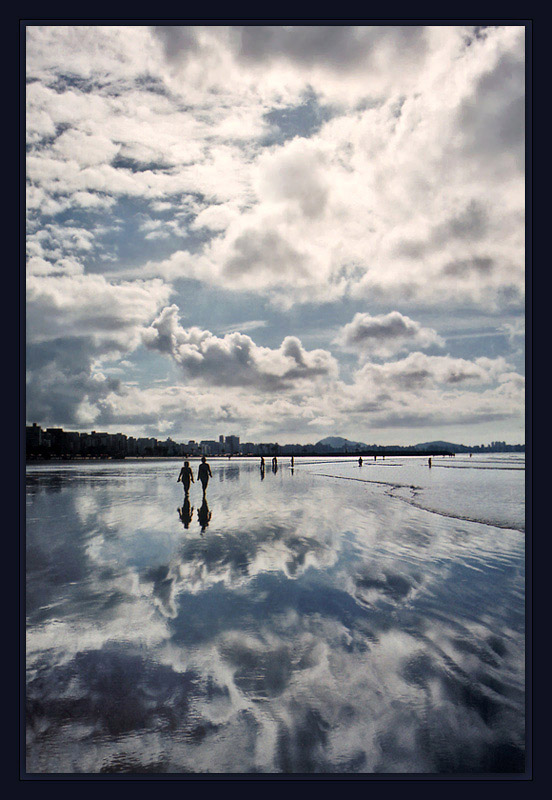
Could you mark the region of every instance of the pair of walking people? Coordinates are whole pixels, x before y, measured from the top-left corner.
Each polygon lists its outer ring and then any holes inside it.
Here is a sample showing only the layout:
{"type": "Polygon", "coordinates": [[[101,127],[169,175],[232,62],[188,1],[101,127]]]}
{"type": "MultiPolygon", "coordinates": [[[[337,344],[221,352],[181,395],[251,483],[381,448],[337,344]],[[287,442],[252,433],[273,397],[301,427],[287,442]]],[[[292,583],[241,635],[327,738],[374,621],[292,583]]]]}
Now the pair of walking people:
{"type": "MultiPolygon", "coordinates": [[[[183,466],[180,471],[177,482],[182,482],[185,490],[186,494],[189,492],[190,484],[194,482],[193,472],[189,464],[189,461],[185,461],[183,466]]],[[[204,456],[203,456],[199,465],[197,479],[202,482],[203,494],[205,494],[209,478],[212,477],[211,469],[204,456]]]]}

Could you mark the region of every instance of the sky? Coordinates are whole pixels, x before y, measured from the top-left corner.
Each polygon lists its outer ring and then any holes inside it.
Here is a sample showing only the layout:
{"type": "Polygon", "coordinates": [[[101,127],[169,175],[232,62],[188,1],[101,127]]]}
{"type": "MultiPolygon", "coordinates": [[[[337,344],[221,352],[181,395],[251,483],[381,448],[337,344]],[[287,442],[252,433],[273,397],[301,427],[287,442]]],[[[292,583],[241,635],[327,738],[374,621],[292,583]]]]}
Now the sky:
{"type": "Polygon", "coordinates": [[[521,25],[238,26],[60,25],[26,26],[27,248],[27,423],[185,441],[239,435],[244,442],[310,443],[332,435],[372,444],[406,445],[435,440],[463,443],[524,442],[525,216],[524,202],[525,30],[521,25]]]}

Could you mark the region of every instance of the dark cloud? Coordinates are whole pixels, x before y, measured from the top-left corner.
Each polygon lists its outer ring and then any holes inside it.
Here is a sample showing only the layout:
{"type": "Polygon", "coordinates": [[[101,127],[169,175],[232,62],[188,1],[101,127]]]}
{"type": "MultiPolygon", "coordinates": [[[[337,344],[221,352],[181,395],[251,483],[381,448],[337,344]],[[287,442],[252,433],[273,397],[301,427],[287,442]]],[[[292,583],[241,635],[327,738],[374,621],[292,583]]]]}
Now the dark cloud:
{"type": "Polygon", "coordinates": [[[436,228],[432,237],[436,243],[444,243],[452,239],[468,240],[469,241],[481,239],[487,231],[488,227],[488,216],[481,204],[474,200],[471,200],[464,210],[436,228]]]}
{"type": "Polygon", "coordinates": [[[287,273],[296,276],[306,274],[305,257],[294,248],[276,231],[261,231],[251,230],[243,233],[234,242],[235,255],[228,259],[223,269],[229,277],[248,275],[255,272],[276,274],[287,273]]]}
{"type": "Polygon", "coordinates": [[[81,423],[79,409],[84,401],[95,406],[113,392],[119,392],[121,387],[119,379],[110,377],[95,375],[92,368],[94,359],[104,348],[99,349],[89,337],[57,339],[51,342],[27,345],[27,358],[28,383],[27,392],[27,419],[31,421],[44,422],[49,425],[55,423],[78,427],[81,423]]]}
{"type": "Polygon", "coordinates": [[[494,270],[495,264],[493,260],[489,257],[473,257],[471,258],[452,261],[447,263],[442,269],[443,274],[455,277],[466,277],[473,274],[488,275],[494,270]]]}
{"type": "Polygon", "coordinates": [[[434,252],[450,242],[455,240],[467,243],[483,239],[488,232],[489,226],[489,220],[487,211],[477,200],[471,200],[462,211],[450,217],[433,228],[426,239],[401,239],[394,248],[394,254],[414,260],[421,260],[426,254],[434,252]]]}
{"type": "Polygon", "coordinates": [[[373,316],[369,314],[357,313],[351,322],[344,326],[336,341],[346,347],[353,347],[372,350],[375,354],[388,355],[406,348],[413,349],[424,349],[442,346],[442,341],[433,329],[421,327],[421,324],[397,311],[393,311],[385,315],[373,316]]]}
{"type": "Polygon", "coordinates": [[[458,112],[458,123],[463,134],[466,151],[484,158],[489,157],[490,163],[495,163],[497,154],[515,158],[518,168],[523,170],[524,160],[525,109],[525,68],[523,57],[512,53],[505,53],[498,60],[494,67],[482,75],[477,82],[473,96],[463,101],[458,112]]]}
{"type": "Polygon", "coordinates": [[[407,56],[423,57],[426,50],[425,28],[418,26],[365,26],[361,27],[328,25],[324,26],[233,26],[233,44],[238,59],[248,62],[261,63],[273,60],[285,60],[304,67],[319,66],[347,72],[371,61],[376,51],[383,46],[394,50],[397,59],[407,56]]]}
{"type": "Polygon", "coordinates": [[[199,44],[197,40],[194,28],[187,26],[152,26],[151,30],[161,43],[167,60],[172,64],[177,64],[187,60],[188,57],[199,50],[199,44]]]}
{"type": "Polygon", "coordinates": [[[357,325],[351,329],[348,338],[349,343],[356,343],[361,342],[367,339],[390,339],[415,336],[420,326],[398,312],[392,312],[384,317],[370,317],[366,315],[360,320],[361,315],[357,315],[358,319],[357,325]]]}

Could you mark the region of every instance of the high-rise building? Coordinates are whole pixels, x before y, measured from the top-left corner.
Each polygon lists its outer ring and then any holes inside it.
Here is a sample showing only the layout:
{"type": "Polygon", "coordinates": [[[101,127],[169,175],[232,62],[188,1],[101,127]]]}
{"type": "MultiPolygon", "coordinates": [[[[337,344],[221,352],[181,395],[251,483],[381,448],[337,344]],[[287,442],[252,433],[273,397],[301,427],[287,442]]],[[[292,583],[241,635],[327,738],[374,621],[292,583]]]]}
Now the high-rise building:
{"type": "Polygon", "coordinates": [[[225,441],[225,447],[227,452],[231,454],[239,453],[239,446],[240,440],[239,436],[229,435],[231,436],[226,436],[225,441]]]}

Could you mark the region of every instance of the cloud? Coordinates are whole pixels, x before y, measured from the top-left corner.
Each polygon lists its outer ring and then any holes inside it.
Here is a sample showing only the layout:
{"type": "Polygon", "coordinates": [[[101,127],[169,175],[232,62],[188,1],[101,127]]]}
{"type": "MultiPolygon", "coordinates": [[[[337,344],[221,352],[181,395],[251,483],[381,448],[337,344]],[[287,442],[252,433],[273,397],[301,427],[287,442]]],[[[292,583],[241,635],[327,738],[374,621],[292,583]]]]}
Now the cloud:
{"type": "Polygon", "coordinates": [[[296,205],[297,212],[306,217],[317,218],[323,214],[328,198],[329,188],[325,171],[326,161],[323,150],[303,139],[297,138],[284,147],[259,159],[258,193],[261,198],[270,202],[283,202],[296,205]]]}
{"type": "Polygon", "coordinates": [[[73,425],[90,423],[98,416],[101,400],[120,392],[120,381],[105,376],[93,366],[100,356],[123,354],[134,350],[141,342],[140,332],[169,298],[172,289],[160,281],[111,284],[103,276],[79,274],[78,270],[65,269],[63,274],[56,274],[54,268],[29,276],[27,282],[27,411],[29,418],[73,425]]]}
{"type": "MultiPolygon", "coordinates": [[[[123,426],[126,408],[134,425],[178,424],[177,395],[183,403],[183,387],[174,387],[173,364],[180,367],[217,419],[231,419],[259,435],[274,430],[272,420],[279,419],[291,435],[307,429],[312,437],[332,418],[336,425],[362,426],[364,419],[397,419],[417,402],[421,419],[444,391],[455,414],[478,415],[486,391],[513,420],[523,408],[512,367],[485,384],[486,369],[463,350],[465,364],[413,360],[399,367],[372,363],[419,351],[435,352],[456,314],[497,315],[507,310],[510,322],[523,314],[525,245],[523,164],[524,26],[493,26],[480,31],[468,26],[34,26],[27,26],[27,188],[30,347],[54,370],[39,391],[40,372],[30,371],[29,392],[47,409],[48,387],[72,420],[82,385],[80,413],[123,426]],[[133,377],[143,394],[143,409],[123,371],[118,386],[100,381],[97,360],[117,351],[123,356],[144,341],[141,332],[157,319],[148,332],[147,367],[133,377]],[[201,309],[187,305],[198,281],[206,302],[228,291],[235,314],[199,323],[201,309]],[[253,323],[265,315],[268,302],[281,323],[278,334],[263,330],[264,349],[245,336],[253,323]],[[332,332],[317,340],[323,350],[308,350],[302,342],[313,342],[310,319],[329,309],[332,332]],[[334,343],[360,354],[366,373],[353,373],[343,352],[331,353],[330,339],[348,318],[334,343]],[[187,315],[187,329],[160,315],[172,301],[187,315]],[[64,400],[63,387],[72,383],[68,363],[80,351],[82,371],[64,400]],[[218,371],[225,388],[224,403],[212,388],[218,371]],[[177,394],[157,395],[156,380],[163,380],[177,394]],[[336,377],[339,358],[350,383],[336,377]],[[162,352],[170,356],[164,363],[154,358],[162,352]],[[374,386],[377,365],[382,386],[374,386]]],[[[202,424],[191,403],[186,404],[187,419],[202,424]]]]}
{"type": "Polygon", "coordinates": [[[444,343],[442,338],[432,329],[423,327],[422,325],[397,311],[393,311],[385,315],[373,316],[367,313],[357,313],[351,322],[345,325],[341,330],[335,340],[342,347],[352,349],[365,355],[373,355],[381,357],[387,357],[405,350],[415,350],[420,348],[443,347],[444,343]]]}
{"type": "Polygon", "coordinates": [[[217,386],[253,386],[260,390],[271,391],[292,387],[298,383],[324,378],[337,378],[337,364],[329,352],[324,350],[306,351],[297,337],[287,336],[277,350],[256,345],[249,336],[239,333],[230,333],[221,338],[208,331],[193,327],[185,330],[178,324],[178,307],[174,305],[164,309],[143,335],[146,346],[172,357],[188,376],[217,386]]]}
{"type": "MultiPolygon", "coordinates": [[[[198,252],[182,252],[189,275],[239,291],[250,285],[283,306],[314,300],[324,302],[351,295],[388,302],[395,296],[405,303],[434,303],[435,299],[483,305],[504,303],[510,285],[523,297],[523,193],[509,135],[500,133],[522,90],[523,27],[493,28],[480,37],[464,26],[332,26],[162,27],[51,29],[46,26],[30,32],[29,74],[39,79],[29,84],[29,131],[50,130],[46,118],[55,126],[54,141],[32,139],[27,171],[34,186],[33,210],[55,214],[75,203],[97,208],[106,198],[141,197],[156,205],[190,195],[203,198],[188,222],[192,230],[210,230],[217,235],[198,252]],[[268,112],[304,100],[306,88],[319,103],[336,79],[342,94],[333,116],[308,138],[302,136],[272,148],[263,147],[268,112]],[[43,66],[53,66],[46,43],[69,50],[76,76],[111,74],[92,91],[76,80],[61,87],[45,85],[43,66]],[[137,67],[141,50],[150,71],[149,82],[137,67]],[[473,148],[487,136],[494,136],[489,152],[473,148]],[[369,103],[367,99],[366,73],[376,82],[369,103]],[[244,65],[255,66],[256,95],[244,65]],[[381,93],[382,74],[394,85],[381,93]],[[355,82],[357,73],[363,76],[362,92],[355,82]],[[501,196],[501,205],[489,202],[489,196],[501,196]],[[205,91],[205,75],[216,92],[205,91]],[[477,180],[479,169],[485,169],[486,181],[477,180]],[[347,92],[359,89],[353,104],[347,92]]],[[[178,258],[176,251],[170,258],[134,266],[136,276],[179,277],[167,270],[178,258]]],[[[144,234],[153,242],[183,235],[164,224],[144,234]]]]}
{"type": "Polygon", "coordinates": [[[523,169],[524,159],[525,98],[525,72],[523,44],[516,52],[501,52],[495,63],[477,78],[473,96],[464,100],[458,109],[458,121],[464,136],[464,145],[467,152],[481,160],[488,156],[492,156],[489,167],[496,161],[496,155],[513,160],[519,169],[523,169]]]}
{"type": "Polygon", "coordinates": [[[222,331],[224,334],[238,332],[242,332],[257,329],[262,327],[266,327],[267,323],[266,320],[251,320],[249,321],[239,322],[227,327],[227,328],[222,331]]]}
{"type": "Polygon", "coordinates": [[[152,31],[162,44],[165,57],[171,63],[181,63],[199,49],[199,44],[193,28],[188,26],[153,26],[152,31]]]}
{"type": "Polygon", "coordinates": [[[439,385],[450,386],[493,383],[500,375],[509,371],[509,366],[503,358],[490,359],[485,357],[470,360],[445,356],[431,356],[415,351],[403,359],[383,364],[365,363],[357,373],[357,380],[369,383],[381,391],[386,386],[400,389],[415,390],[422,387],[439,385]]]}
{"type": "Polygon", "coordinates": [[[89,337],[107,348],[133,349],[139,342],[138,330],[149,321],[161,305],[165,304],[171,293],[171,288],[159,280],[110,283],[101,275],[69,275],[49,277],[29,276],[27,284],[27,330],[29,343],[55,340],[61,337],[89,337]]]}

